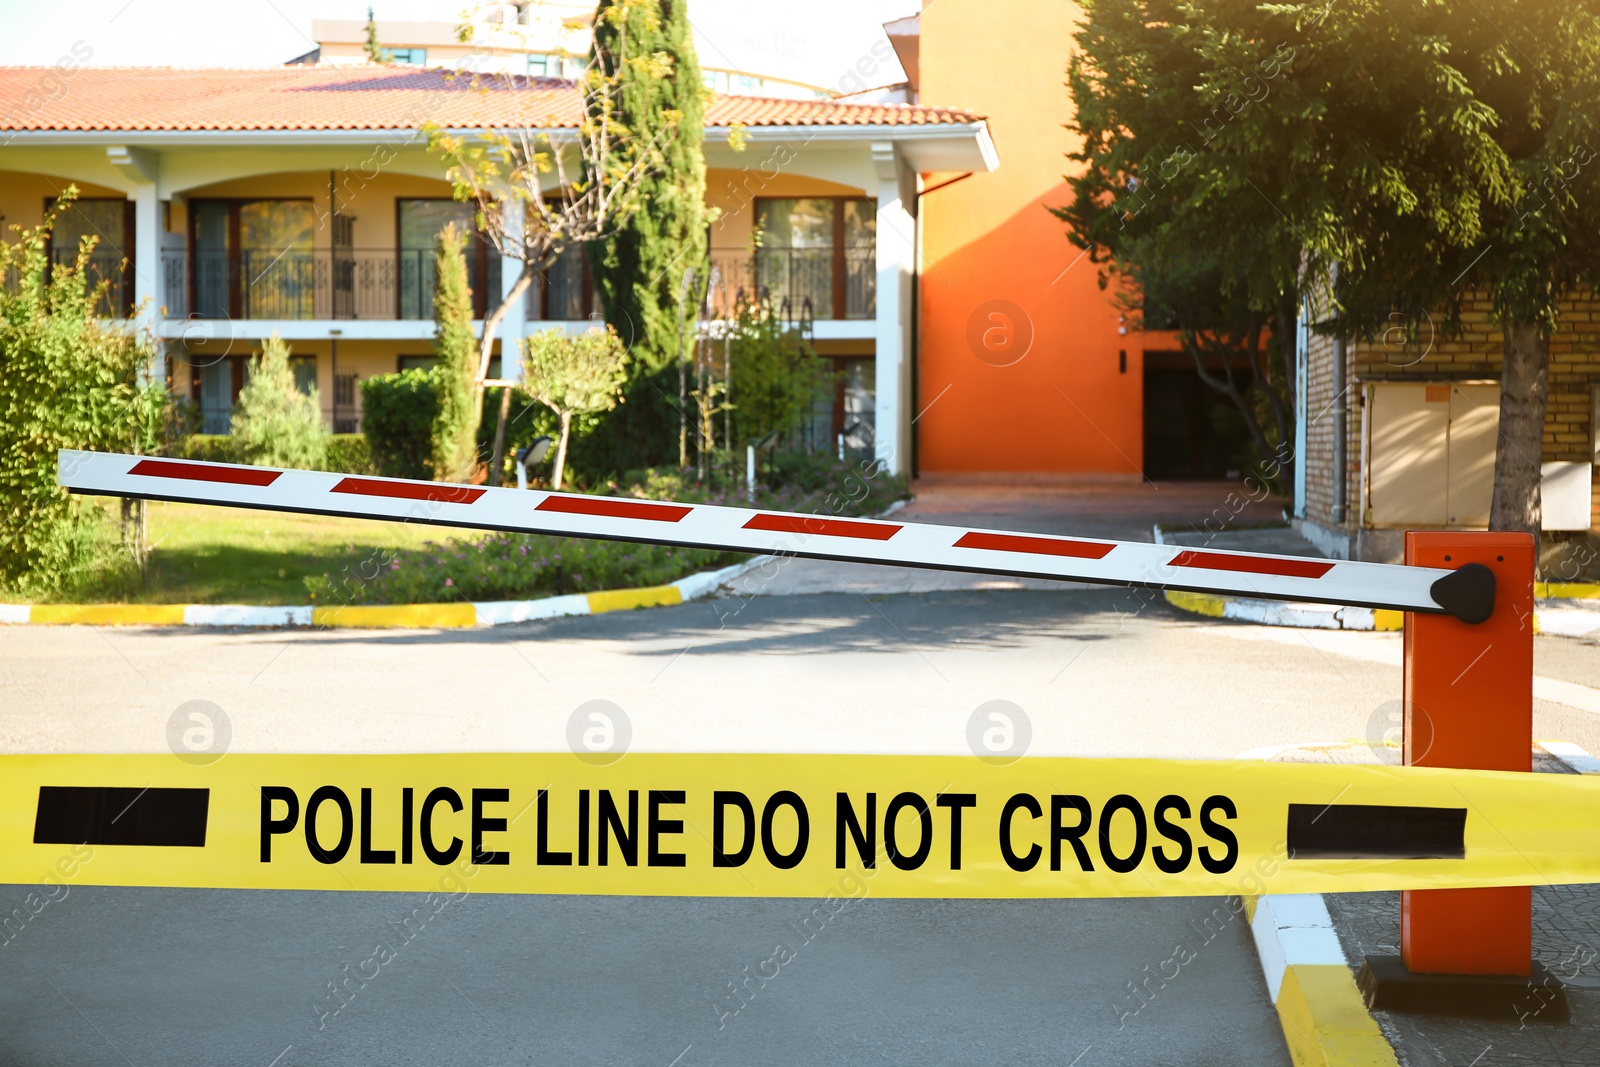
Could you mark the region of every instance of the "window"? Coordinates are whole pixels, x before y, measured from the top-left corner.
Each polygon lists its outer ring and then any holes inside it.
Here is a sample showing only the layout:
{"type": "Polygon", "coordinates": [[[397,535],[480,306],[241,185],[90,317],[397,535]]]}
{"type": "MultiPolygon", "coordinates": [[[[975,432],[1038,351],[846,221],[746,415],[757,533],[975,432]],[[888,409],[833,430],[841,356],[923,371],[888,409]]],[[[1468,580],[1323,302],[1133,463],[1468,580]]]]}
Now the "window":
{"type": "Polygon", "coordinates": [[[289,362],[297,390],[301,393],[308,396],[316,392],[317,386],[316,361],[315,356],[291,356],[289,362]]]}
{"type": "Polygon", "coordinates": [[[434,355],[399,355],[397,363],[397,370],[401,372],[417,369],[426,370],[430,369],[437,364],[438,358],[434,355]]]}
{"type": "Polygon", "coordinates": [[[808,305],[814,318],[849,319],[872,318],[875,314],[876,253],[875,249],[876,201],[862,198],[761,199],[756,200],[757,247],[755,257],[757,286],[775,300],[788,302],[793,315],[799,315],[808,305]]]}
{"type": "Polygon", "coordinates": [[[437,281],[435,259],[438,237],[446,225],[453,223],[469,239],[465,251],[468,267],[468,280],[473,292],[475,318],[482,318],[493,300],[497,304],[501,290],[501,259],[474,229],[474,205],[447,199],[401,199],[397,201],[400,269],[399,316],[403,319],[428,319],[433,315],[433,296],[437,281]]]}
{"type": "MultiPolygon", "coordinates": [[[[49,257],[52,267],[72,267],[75,263],[83,238],[94,238],[96,243],[86,266],[89,286],[105,283],[107,287],[100,313],[109,317],[125,317],[131,315],[133,293],[123,264],[132,262],[132,201],[120,198],[79,198],[62,209],[49,238],[49,257]]],[[[53,200],[46,203],[47,210],[55,205],[53,200]]]]}
{"type": "Polygon", "coordinates": [[[385,50],[394,63],[410,65],[426,65],[426,48],[410,47],[407,48],[393,48],[385,50]]]}
{"type": "Polygon", "coordinates": [[[535,54],[527,55],[527,75],[533,77],[546,77],[557,78],[563,75],[563,57],[559,54],[535,54]]]}
{"type": "Polygon", "coordinates": [[[191,305],[201,318],[311,319],[315,317],[315,271],[313,239],[317,215],[310,200],[196,200],[191,204],[191,305]]]}

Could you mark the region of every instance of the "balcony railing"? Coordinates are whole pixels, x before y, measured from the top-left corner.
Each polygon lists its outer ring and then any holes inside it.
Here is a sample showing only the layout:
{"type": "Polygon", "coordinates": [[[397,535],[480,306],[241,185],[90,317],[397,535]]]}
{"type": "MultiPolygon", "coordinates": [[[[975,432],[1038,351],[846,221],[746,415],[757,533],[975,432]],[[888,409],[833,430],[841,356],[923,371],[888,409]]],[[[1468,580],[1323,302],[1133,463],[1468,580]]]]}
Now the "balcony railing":
{"type": "Polygon", "coordinates": [[[876,254],[874,245],[809,248],[765,247],[752,251],[712,250],[710,260],[719,281],[707,298],[709,314],[720,317],[734,314],[740,301],[747,302],[760,296],[797,308],[810,304],[814,318],[867,320],[875,317],[876,254]]]}
{"type": "MultiPolygon", "coordinates": [[[[436,273],[433,251],[349,250],[280,251],[247,249],[235,252],[201,250],[169,251],[163,255],[164,295],[169,318],[302,320],[311,319],[424,320],[432,318],[436,273]]],[[[500,258],[491,256],[476,264],[469,261],[469,283],[473,290],[477,318],[500,301],[500,258]]]]}
{"type": "MultiPolygon", "coordinates": [[[[868,320],[875,318],[876,253],[873,245],[854,247],[794,248],[764,248],[753,251],[712,249],[709,260],[717,281],[707,295],[704,313],[712,317],[733,317],[740,305],[767,298],[798,313],[805,307],[814,318],[868,320]]],[[[582,250],[568,250],[530,289],[527,311],[529,321],[581,320],[590,317],[599,310],[582,250]]]]}
{"type": "MultiPolygon", "coordinates": [[[[125,318],[132,314],[133,290],[131,269],[120,252],[97,252],[90,256],[85,266],[85,286],[91,289],[103,282],[107,284],[105,290],[97,306],[98,315],[108,318],[125,318]]],[[[51,249],[50,267],[51,273],[75,266],[77,258],[76,249],[51,249]]],[[[20,281],[18,267],[12,263],[0,278],[0,286],[13,292],[18,288],[20,281]]]]}

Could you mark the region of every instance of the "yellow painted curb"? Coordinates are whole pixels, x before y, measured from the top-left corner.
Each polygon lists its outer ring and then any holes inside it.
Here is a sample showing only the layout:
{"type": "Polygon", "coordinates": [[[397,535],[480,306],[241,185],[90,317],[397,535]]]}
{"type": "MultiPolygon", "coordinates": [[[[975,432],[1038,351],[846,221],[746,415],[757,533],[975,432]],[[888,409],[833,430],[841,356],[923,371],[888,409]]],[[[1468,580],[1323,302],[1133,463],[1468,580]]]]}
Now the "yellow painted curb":
{"type": "Polygon", "coordinates": [[[313,607],[312,622],[313,626],[358,628],[462,628],[475,626],[477,621],[476,610],[472,603],[414,604],[409,605],[313,607]]]}
{"type": "Polygon", "coordinates": [[[1373,609],[1374,622],[1373,629],[1377,631],[1399,631],[1403,629],[1404,613],[1399,611],[1388,609],[1373,609]]]}
{"type": "Polygon", "coordinates": [[[681,590],[677,586],[668,585],[624,590],[604,591],[586,594],[591,614],[645,607],[675,605],[683,602],[681,590]]]}
{"type": "Polygon", "coordinates": [[[185,605],[100,604],[96,605],[70,605],[32,605],[29,615],[29,623],[36,625],[180,625],[184,623],[185,605]]]}
{"type": "Polygon", "coordinates": [[[1399,1067],[1395,1054],[1365,1006],[1348,965],[1339,964],[1291,964],[1286,968],[1276,1006],[1291,1057],[1297,1067],[1399,1067]]]}
{"type": "Polygon", "coordinates": [[[1600,598],[1600,583],[1550,582],[1536,582],[1535,587],[1535,597],[1543,599],[1581,599],[1600,598]]]}
{"type": "Polygon", "coordinates": [[[1204,594],[1182,591],[1167,590],[1164,595],[1168,602],[1179,609],[1211,617],[1224,617],[1225,598],[1204,594]]]}

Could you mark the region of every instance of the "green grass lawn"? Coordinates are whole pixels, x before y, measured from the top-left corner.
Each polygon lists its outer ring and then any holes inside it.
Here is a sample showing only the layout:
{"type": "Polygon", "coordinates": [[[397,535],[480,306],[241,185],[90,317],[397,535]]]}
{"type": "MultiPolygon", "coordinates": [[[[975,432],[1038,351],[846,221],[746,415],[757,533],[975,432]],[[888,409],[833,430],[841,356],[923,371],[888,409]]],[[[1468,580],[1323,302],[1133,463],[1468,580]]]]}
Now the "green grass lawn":
{"type": "MultiPolygon", "coordinates": [[[[337,571],[349,562],[352,553],[412,547],[426,540],[450,540],[454,531],[412,524],[227,508],[153,501],[148,506],[149,565],[145,585],[121,599],[136,603],[232,603],[274,605],[310,603],[303,578],[337,571]]],[[[76,599],[98,600],[91,591],[76,599]]]]}

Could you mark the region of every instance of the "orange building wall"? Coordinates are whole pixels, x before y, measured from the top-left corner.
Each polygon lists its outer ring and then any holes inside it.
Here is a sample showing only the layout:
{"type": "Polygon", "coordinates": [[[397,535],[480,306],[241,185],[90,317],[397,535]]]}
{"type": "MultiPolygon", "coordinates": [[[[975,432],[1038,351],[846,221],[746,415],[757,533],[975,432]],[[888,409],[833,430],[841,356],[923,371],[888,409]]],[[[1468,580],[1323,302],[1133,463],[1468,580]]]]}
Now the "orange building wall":
{"type": "Polygon", "coordinates": [[[920,14],[920,101],[972,110],[987,117],[1000,160],[999,169],[926,194],[920,204],[922,231],[918,395],[914,402],[920,472],[1053,472],[1138,477],[1142,466],[1142,362],[1136,334],[1118,335],[1118,311],[1097,283],[1097,268],[1067,240],[1064,224],[1046,210],[1067,202],[1070,193],[1062,178],[1075,138],[1062,128],[1072,114],[1064,73],[1080,11],[1077,4],[1018,0],[937,0],[920,14]],[[1007,349],[1007,318],[1018,338],[1031,331],[1031,344],[1019,359],[1015,339],[1007,349]],[[1118,350],[1127,351],[1127,371],[1119,374],[1118,350]]]}

